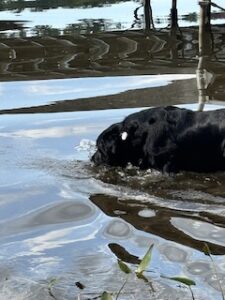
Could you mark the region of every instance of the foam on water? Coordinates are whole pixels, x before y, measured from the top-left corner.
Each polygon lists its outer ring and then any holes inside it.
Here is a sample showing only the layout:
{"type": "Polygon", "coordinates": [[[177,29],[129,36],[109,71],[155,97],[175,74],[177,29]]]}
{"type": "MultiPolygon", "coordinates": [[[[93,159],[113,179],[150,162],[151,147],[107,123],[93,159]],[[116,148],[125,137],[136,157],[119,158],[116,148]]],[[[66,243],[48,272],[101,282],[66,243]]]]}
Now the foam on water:
{"type": "Polygon", "coordinates": [[[89,153],[94,153],[94,152],[96,149],[96,145],[95,141],[87,139],[82,139],[80,142],[80,144],[75,146],[75,150],[79,152],[82,151],[87,151],[89,153]]]}

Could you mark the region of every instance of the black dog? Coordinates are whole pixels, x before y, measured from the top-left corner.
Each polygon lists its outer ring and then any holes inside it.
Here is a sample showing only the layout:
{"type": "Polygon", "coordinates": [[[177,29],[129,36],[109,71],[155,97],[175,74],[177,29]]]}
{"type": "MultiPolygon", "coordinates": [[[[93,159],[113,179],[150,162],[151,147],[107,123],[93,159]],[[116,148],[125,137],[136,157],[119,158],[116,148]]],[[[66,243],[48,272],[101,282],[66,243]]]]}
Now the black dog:
{"type": "Polygon", "coordinates": [[[124,167],[129,163],[142,169],[152,168],[169,173],[184,170],[200,172],[208,172],[221,170],[225,170],[225,109],[215,110],[216,111],[196,112],[185,109],[170,106],[168,107],[160,107],[149,109],[129,115],[122,122],[112,125],[107,129],[101,133],[97,140],[97,150],[91,160],[97,165],[101,164],[124,167]]]}

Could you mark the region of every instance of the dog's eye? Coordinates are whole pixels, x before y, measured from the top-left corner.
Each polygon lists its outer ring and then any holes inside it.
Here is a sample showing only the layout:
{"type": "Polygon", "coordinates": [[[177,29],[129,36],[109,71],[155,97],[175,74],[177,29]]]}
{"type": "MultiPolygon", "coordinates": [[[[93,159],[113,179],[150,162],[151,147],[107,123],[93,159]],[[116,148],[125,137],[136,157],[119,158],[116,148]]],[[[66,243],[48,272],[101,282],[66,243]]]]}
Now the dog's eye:
{"type": "Polygon", "coordinates": [[[121,134],[121,138],[124,142],[127,138],[128,136],[128,133],[126,132],[122,132],[121,134]]]}

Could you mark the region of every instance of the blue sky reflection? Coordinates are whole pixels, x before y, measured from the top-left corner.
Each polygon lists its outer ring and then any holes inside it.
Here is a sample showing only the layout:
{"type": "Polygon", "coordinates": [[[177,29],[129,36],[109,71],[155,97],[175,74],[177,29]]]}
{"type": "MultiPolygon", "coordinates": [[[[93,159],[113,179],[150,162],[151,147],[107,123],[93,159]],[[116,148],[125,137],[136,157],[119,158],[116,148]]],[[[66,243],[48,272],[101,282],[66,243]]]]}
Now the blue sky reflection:
{"type": "MultiPolygon", "coordinates": [[[[27,26],[31,27],[48,25],[54,28],[64,29],[69,24],[79,23],[83,19],[106,19],[113,24],[108,29],[112,30],[115,29],[115,23],[120,23],[123,29],[130,29],[134,21],[134,10],[141,5],[141,1],[137,2],[131,1],[133,0],[100,7],[88,8],[75,8],[73,9],[60,7],[56,9],[50,9],[38,12],[39,11],[32,11],[29,9],[25,9],[18,14],[16,11],[0,11],[0,19],[3,20],[27,21],[26,27],[27,26]]],[[[165,0],[152,0],[152,9],[154,18],[165,18],[165,22],[156,25],[159,27],[164,27],[168,25],[168,21],[167,19],[170,13],[171,5],[171,1],[165,0]]],[[[184,1],[178,1],[178,11],[179,15],[184,15],[195,12],[198,13],[199,9],[198,1],[194,0],[189,0],[188,2],[184,1]]],[[[183,20],[179,20],[179,26],[189,26],[190,22],[183,20]]],[[[224,0],[217,0],[216,4],[220,6],[224,6],[224,0]]],[[[213,20],[212,23],[224,23],[223,19],[213,20]]],[[[139,17],[143,14],[143,7],[138,11],[139,17]]],[[[197,22],[192,22],[192,25],[197,25],[197,22]]],[[[213,9],[213,11],[218,11],[218,9],[213,9]]]]}
{"type": "Polygon", "coordinates": [[[0,82],[0,97],[1,95],[0,109],[10,109],[15,108],[37,106],[63,100],[77,99],[100,96],[116,94],[124,92],[128,90],[132,90],[155,87],[168,85],[175,80],[182,80],[195,78],[195,74],[186,74],[176,75],[163,75],[159,76],[155,75],[133,76],[104,77],[92,78],[61,79],[54,80],[9,82],[0,82]]]}

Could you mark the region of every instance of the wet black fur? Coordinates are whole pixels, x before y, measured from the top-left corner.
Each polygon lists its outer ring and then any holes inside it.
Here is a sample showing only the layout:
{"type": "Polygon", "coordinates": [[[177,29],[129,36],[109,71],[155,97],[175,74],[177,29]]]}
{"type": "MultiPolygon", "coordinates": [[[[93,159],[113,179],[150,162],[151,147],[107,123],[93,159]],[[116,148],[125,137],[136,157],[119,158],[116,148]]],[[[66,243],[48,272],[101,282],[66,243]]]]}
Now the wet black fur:
{"type": "Polygon", "coordinates": [[[91,160],[97,165],[119,166],[124,167],[129,163],[142,169],[146,169],[151,168],[170,173],[182,170],[201,172],[210,172],[214,171],[225,170],[225,109],[221,109],[212,111],[196,112],[186,109],[169,106],[167,107],[160,107],[144,110],[130,115],[121,122],[112,125],[101,133],[98,138],[96,143],[97,149],[91,160]],[[128,135],[126,140],[122,140],[121,134],[126,131],[128,135]]]}

